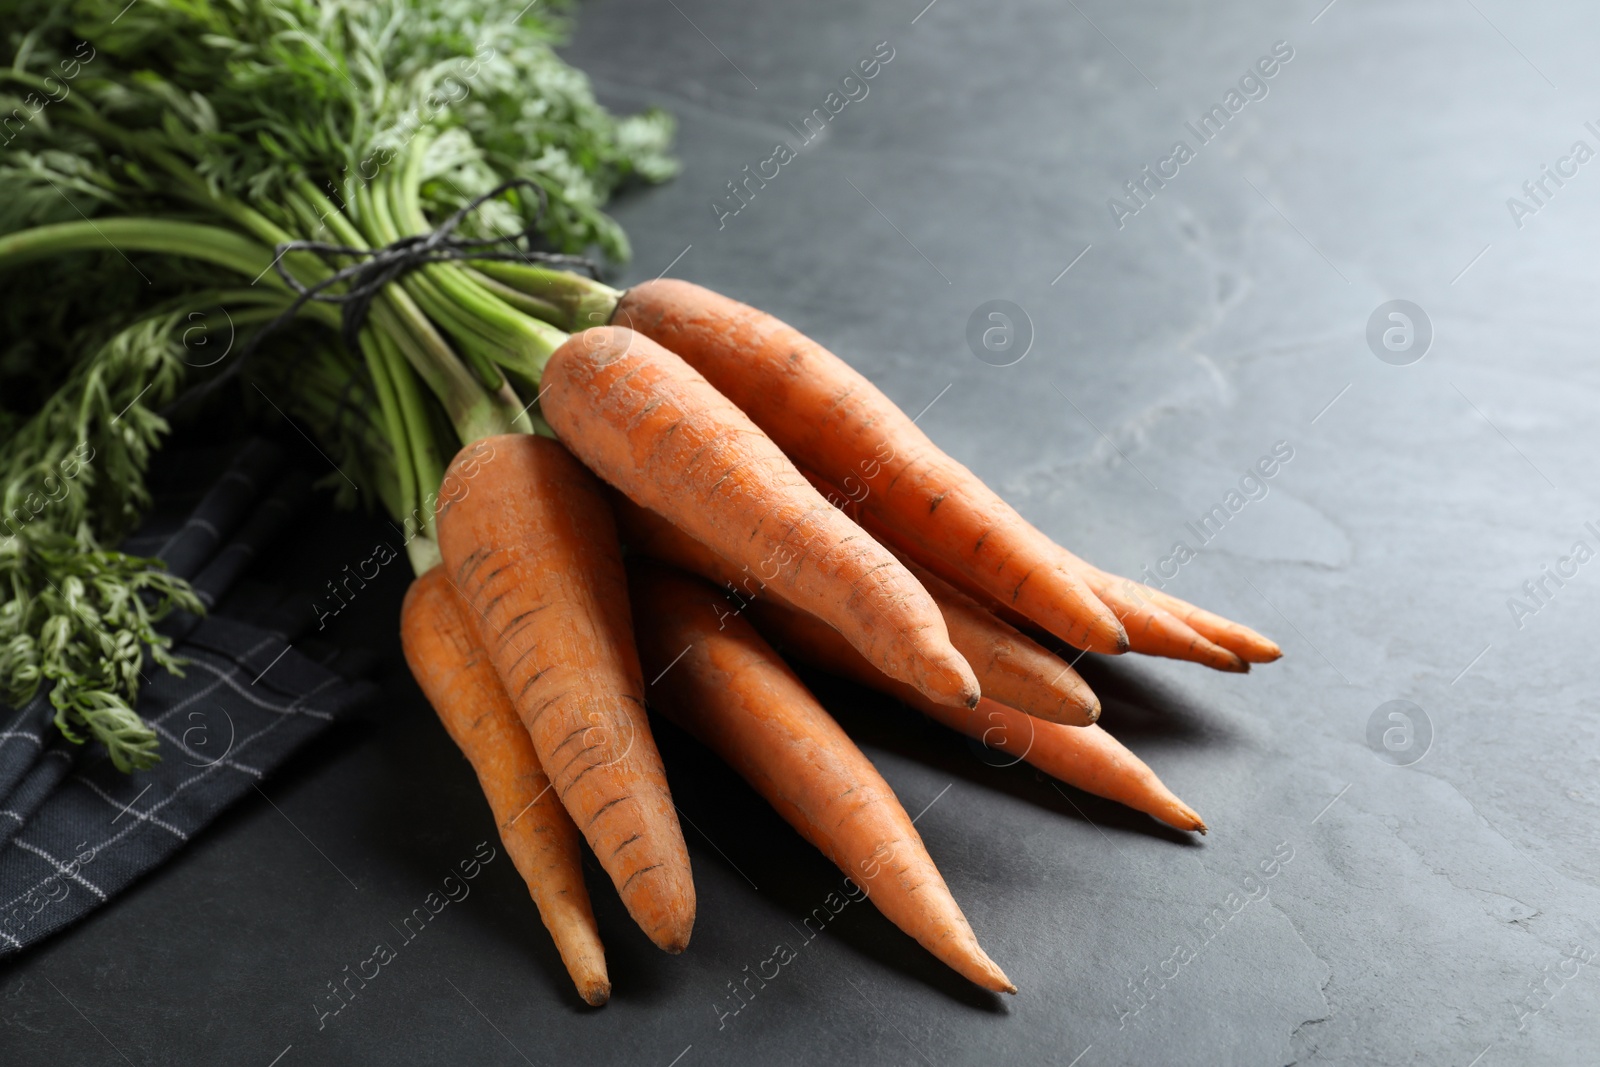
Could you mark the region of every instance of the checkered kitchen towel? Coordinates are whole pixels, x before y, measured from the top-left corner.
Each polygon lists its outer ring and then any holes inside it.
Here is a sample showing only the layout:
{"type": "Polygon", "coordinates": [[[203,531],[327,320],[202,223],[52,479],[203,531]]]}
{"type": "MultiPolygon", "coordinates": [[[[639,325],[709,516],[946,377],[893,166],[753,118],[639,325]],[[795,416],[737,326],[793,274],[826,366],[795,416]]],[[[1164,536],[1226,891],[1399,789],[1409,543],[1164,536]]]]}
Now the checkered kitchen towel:
{"type": "Polygon", "coordinates": [[[42,692],[20,709],[0,704],[0,957],[19,951],[82,918],[162,862],[292,753],[374,692],[369,682],[351,681],[289,645],[297,629],[279,599],[246,589],[223,600],[245,568],[311,495],[306,475],[291,469],[281,448],[257,439],[220,465],[215,453],[163,456],[158,471],[172,491],[156,488],[156,511],[123,550],[162,557],[173,572],[190,579],[211,614],[173,616],[162,625],[188,663],[182,677],[148,667],[137,710],[160,734],[162,759],[153,769],[127,774],[116,771],[101,745],[74,745],[58,735],[47,696],[42,692]]]}

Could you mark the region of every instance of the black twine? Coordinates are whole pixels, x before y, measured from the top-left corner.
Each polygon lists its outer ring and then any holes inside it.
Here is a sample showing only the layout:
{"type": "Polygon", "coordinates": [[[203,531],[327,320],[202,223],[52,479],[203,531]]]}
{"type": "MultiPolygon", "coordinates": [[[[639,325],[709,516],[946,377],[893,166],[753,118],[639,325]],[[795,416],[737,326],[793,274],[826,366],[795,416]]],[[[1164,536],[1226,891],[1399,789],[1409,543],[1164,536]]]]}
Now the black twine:
{"type": "Polygon", "coordinates": [[[400,238],[391,244],[374,249],[307,240],[286,241],[275,246],[272,266],[298,297],[281,315],[261,325],[230,366],[204,385],[178,398],[163,411],[164,415],[193,399],[206,395],[236,373],[268,337],[291,322],[307,304],[314,301],[341,306],[341,338],[353,353],[360,353],[359,336],[372,305],[385,286],[426,264],[457,261],[536,261],[582,270],[598,280],[599,266],[585,257],[539,251],[533,246],[540,237],[537,228],[549,206],[545,189],[527,178],[513,178],[468,201],[430,233],[400,238]],[[534,190],[539,207],[526,227],[518,233],[490,238],[465,238],[454,233],[466,217],[483,204],[521,186],[534,190]],[[308,287],[283,262],[288,253],[301,251],[359,260],[308,287]],[[336,293],[327,291],[341,283],[346,288],[336,293]]]}

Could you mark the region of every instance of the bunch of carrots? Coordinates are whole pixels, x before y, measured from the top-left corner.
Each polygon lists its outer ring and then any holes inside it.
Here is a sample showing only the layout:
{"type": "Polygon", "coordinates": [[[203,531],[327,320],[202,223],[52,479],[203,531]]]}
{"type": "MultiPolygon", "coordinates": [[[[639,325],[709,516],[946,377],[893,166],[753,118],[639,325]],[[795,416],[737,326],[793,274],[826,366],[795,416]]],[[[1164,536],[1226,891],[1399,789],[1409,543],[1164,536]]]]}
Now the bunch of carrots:
{"type": "Polygon", "coordinates": [[[228,382],[267,419],[294,418],[354,477],[341,479],[404,525],[416,580],[402,609],[402,643],[420,686],[476,771],[501,833],[584,1000],[604,1003],[610,982],[579,862],[585,840],[643,932],[669,953],[687,947],[696,915],[690,863],[646,710],[647,703],[718,753],[901,928],[956,971],[990,991],[1015,988],[984,952],[893,792],[777,651],[880,690],[1063,781],[1199,833],[1206,824],[1096,722],[1101,706],[1065,656],[1142,652],[1240,673],[1281,653],[1255,631],[1090,565],[1038,532],[836,355],[769,315],[681,280],[657,280],[620,292],[505,237],[522,224],[561,251],[626,247],[598,204],[624,179],[667,177],[665,116],[609,117],[549,47],[560,21],[523,0],[206,0],[128,5],[122,0],[0,0],[14,57],[0,72],[0,90],[28,95],[35,120],[10,135],[0,166],[0,278],[18,294],[3,310],[42,340],[0,363],[0,377],[26,365],[41,400],[0,457],[0,502],[36,513],[1,544],[0,695],[19,703],[46,684],[67,736],[98,738],[121,768],[148,766],[159,742],[134,710],[143,652],[170,666],[154,622],[190,598],[150,562],[110,551],[147,499],[141,476],[171,411],[196,412],[228,382]],[[60,508],[28,504],[81,443],[95,455],[60,508]],[[197,323],[223,321],[242,336],[214,339],[225,360],[192,360],[197,323]]]}
{"type": "Polygon", "coordinates": [[[586,287],[585,313],[609,322],[571,335],[544,363],[538,407],[550,434],[495,434],[467,444],[446,470],[436,518],[440,563],[418,576],[402,609],[402,642],[418,682],[476,771],[500,832],[583,999],[600,1005],[610,994],[602,947],[581,874],[579,837],[587,841],[640,929],[668,953],[687,947],[696,913],[688,855],[646,713],[647,704],[713,749],[813,845],[865,889],[880,911],[947,965],[986,990],[1016,992],[982,948],[893,791],[776,651],[892,695],[948,726],[1027,761],[1059,780],[1130,806],[1181,830],[1206,832],[1204,821],[1097,723],[1099,701],[1059,651],[1144,652],[1238,672],[1281,655],[1277,645],[1251,630],[1147,587],[1102,572],[1050,541],[930,440],[878,389],[825,348],[767,314],[682,280],[657,280],[621,293],[553,271],[541,284],[586,287]]]}

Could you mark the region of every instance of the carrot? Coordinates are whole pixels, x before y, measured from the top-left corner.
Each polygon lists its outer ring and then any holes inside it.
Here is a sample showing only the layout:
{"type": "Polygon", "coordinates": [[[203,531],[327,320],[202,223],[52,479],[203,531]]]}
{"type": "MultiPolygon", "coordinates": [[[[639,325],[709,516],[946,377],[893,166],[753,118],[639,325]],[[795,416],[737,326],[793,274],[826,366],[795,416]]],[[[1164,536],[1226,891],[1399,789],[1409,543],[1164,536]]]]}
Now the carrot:
{"type": "MultiPolygon", "coordinates": [[[[1130,650],[1138,653],[1195,662],[1223,672],[1244,673],[1250,669],[1247,661],[1233,651],[1212,641],[1168,610],[1152,596],[1156,591],[1129,582],[1083,563],[1079,571],[1086,583],[1115,614],[1128,635],[1130,650]]],[[[916,559],[970,594],[982,594],[961,573],[913,542],[896,536],[873,517],[865,517],[861,523],[873,536],[916,559]]],[[[1262,642],[1272,644],[1244,627],[1229,623],[1262,642]]]]}
{"type": "MultiPolygon", "coordinates": [[[[1240,673],[1248,671],[1248,663],[1233,651],[1212,641],[1168,611],[1154,597],[1155,591],[1098,570],[1063,548],[1059,550],[1106,606],[1112,609],[1127,633],[1131,651],[1200,663],[1222,671],[1240,673]]],[[[987,594],[951,563],[896,530],[849,498],[840,488],[810,472],[803,472],[821,493],[877,539],[905,558],[915,559],[1009,625],[1024,632],[1035,629],[1036,624],[987,594]]],[[[1276,649],[1275,645],[1244,627],[1205,613],[1172,597],[1167,599],[1276,649]]]]}
{"type": "Polygon", "coordinates": [[[803,836],[864,889],[880,911],[947,965],[985,989],[1015,993],[1017,989],[985,953],[926,850],[912,822],[881,775],[777,655],[744,620],[719,618],[720,594],[705,583],[654,564],[629,561],[629,575],[641,656],[650,674],[661,674],[652,691],[652,705],[719,754],[803,836]]]}
{"type": "Polygon", "coordinates": [[[900,409],[865,378],[825,348],[770,315],[685,281],[663,279],[635,286],[621,298],[612,321],[628,325],[676,352],[763,428],[794,461],[839,484],[850,478],[866,487],[865,508],[926,551],[949,563],[968,581],[1076,647],[1104,653],[1121,653],[1130,647],[1124,628],[1064,558],[1062,550],[1027,522],[963,466],[942,452],[900,409]]]}
{"type": "Polygon", "coordinates": [[[1208,829],[1200,816],[1167,789],[1151,769],[1098,725],[1069,727],[1039,720],[986,698],[974,710],[954,709],[932,703],[916,691],[882,675],[828,629],[815,620],[771,602],[757,602],[752,609],[753,620],[760,631],[798,658],[897,698],[925,714],[992,747],[1014,755],[1067,784],[1138,810],[1178,829],[1203,833],[1208,829]]]}
{"type": "Polygon", "coordinates": [[[542,373],[542,413],[556,433],[589,467],[640,505],[650,508],[737,565],[750,566],[790,602],[825,619],[886,674],[916,686],[933,700],[973,707],[980,691],[970,668],[949,642],[945,624],[935,604],[895,557],[824,500],[762,431],[682,360],[648,338],[618,327],[597,327],[574,337],[554,352],[542,373]]]}
{"type": "Polygon", "coordinates": [[[1087,726],[1098,720],[1101,710],[1099,700],[1077,672],[1067,663],[935,575],[904,559],[913,576],[929,591],[939,605],[951,635],[951,641],[972,666],[986,697],[1042,720],[1071,727],[1087,726]]]}
{"type": "Polygon", "coordinates": [[[1144,601],[1153,608],[1163,610],[1184,623],[1202,636],[1233,653],[1246,663],[1270,663],[1281,657],[1282,651],[1276,643],[1250,628],[1207,611],[1157,589],[1100,570],[1080,560],[1083,575],[1108,604],[1119,595],[1122,600],[1136,602],[1144,601]]]}
{"type": "Polygon", "coordinates": [[[902,695],[913,707],[986,744],[1024,760],[1060,781],[1142,812],[1176,829],[1206,834],[1209,830],[1200,816],[1165,786],[1150,767],[1098,725],[1073,729],[1033,719],[994,701],[981,701],[978,709],[959,718],[920,699],[920,694],[908,693],[902,695]]]}
{"type": "Polygon", "coordinates": [[[608,493],[620,535],[629,552],[672,565],[680,570],[697,575],[723,587],[728,596],[728,610],[739,612],[746,601],[765,594],[782,600],[782,594],[769,588],[749,567],[739,567],[658,514],[633,502],[619,492],[608,493]]]}
{"type": "Polygon", "coordinates": [[[402,645],[413,674],[453,740],[472,765],[498,825],[500,839],[524,881],[580,995],[589,1005],[600,1006],[609,999],[610,988],[601,941],[583,878],[578,830],[550,788],[550,783],[477,634],[442,569],[436,566],[412,582],[400,613],[402,645]]]}
{"type": "MultiPolygon", "coordinates": [[[[1098,699],[1072,667],[931,573],[903,560],[938,606],[949,631],[951,643],[973,669],[984,694],[1047,721],[1079,726],[1094,722],[1101,712],[1098,699]]],[[[779,593],[762,591],[761,583],[747,571],[743,572],[659,516],[619,496],[612,503],[623,538],[631,550],[699,575],[727,588],[732,597],[719,610],[724,614],[741,612],[746,601],[762,594],[787,604],[779,593]]]]}
{"type": "Polygon", "coordinates": [[[679,953],[690,941],[696,902],[687,851],[645,712],[641,671],[632,641],[625,576],[612,518],[597,481],[557,442],[514,433],[485,439],[488,459],[466,448],[453,460],[443,485],[461,487],[442,501],[436,527],[446,575],[469,609],[497,672],[563,805],[585,836],[635,921],[661,949],[679,953]]]}

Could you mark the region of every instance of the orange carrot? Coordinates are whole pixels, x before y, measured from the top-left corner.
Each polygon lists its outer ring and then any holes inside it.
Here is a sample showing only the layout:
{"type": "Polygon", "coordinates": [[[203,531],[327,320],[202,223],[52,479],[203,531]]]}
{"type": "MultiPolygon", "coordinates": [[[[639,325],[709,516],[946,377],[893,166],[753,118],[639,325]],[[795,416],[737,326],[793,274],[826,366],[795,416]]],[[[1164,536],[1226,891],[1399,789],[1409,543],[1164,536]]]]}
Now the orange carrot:
{"type": "MultiPolygon", "coordinates": [[[[1165,604],[1155,599],[1156,591],[1103,572],[1061,548],[1062,557],[1072,565],[1098,597],[1115,613],[1128,635],[1131,651],[1200,663],[1222,671],[1244,673],[1249,666],[1241,656],[1212,641],[1167,610],[1165,604]]],[[[966,593],[992,614],[1021,631],[1036,630],[1036,624],[992,598],[951,563],[910,538],[905,537],[846,496],[840,488],[810,472],[803,472],[821,493],[877,539],[903,557],[916,560],[948,583],[966,593]]],[[[1247,642],[1250,638],[1275,650],[1276,646],[1253,631],[1168,597],[1169,601],[1234,630],[1234,636],[1247,642]]]]}
{"type": "Polygon", "coordinates": [[[1099,725],[1077,728],[1065,728],[1037,720],[996,702],[984,701],[962,719],[921,699],[919,694],[907,692],[901,695],[913,707],[986,744],[1028,762],[1060,781],[1142,812],[1176,829],[1207,834],[1208,828],[1200,816],[1165,786],[1147,765],[1099,725]]]}
{"type": "Polygon", "coordinates": [[[652,690],[652,705],[707,745],[749,782],[796,830],[863,888],[885,916],[960,974],[986,989],[1015,993],[1015,986],[984,952],[924,846],[912,822],[880,774],[782,661],[744,620],[720,616],[721,593],[704,583],[658,565],[629,561],[630,583],[641,655],[649,673],[660,675],[652,690]]]}
{"type": "Polygon", "coordinates": [[[583,833],[635,921],[660,948],[677,953],[687,946],[694,922],[695,896],[687,853],[659,755],[645,716],[641,671],[633,645],[624,572],[612,517],[597,481],[557,442],[526,435],[503,435],[479,443],[489,454],[467,447],[453,461],[443,484],[462,488],[442,502],[436,527],[446,575],[469,609],[498,674],[561,801],[583,833]]]}
{"type": "Polygon", "coordinates": [[[1036,719],[986,698],[974,710],[954,709],[932,703],[914,690],[879,673],[830,630],[813,619],[770,602],[756,602],[751,611],[757,628],[782,648],[805,661],[895,697],[931,717],[990,746],[1014,755],[1065,783],[1136,809],[1180,830],[1206,832],[1206,825],[1198,815],[1165,787],[1150,768],[1099,726],[1068,727],[1036,719]]]}
{"type": "Polygon", "coordinates": [[[903,561],[938,603],[951,635],[951,641],[973,668],[986,697],[1042,720],[1071,727],[1092,725],[1101,713],[1099,700],[1073,667],[947,583],[910,561],[903,561]]]}
{"type": "MultiPolygon", "coordinates": [[[[1281,648],[1274,642],[1250,628],[1207,611],[1157,589],[1100,570],[1080,559],[1081,571],[1089,583],[1109,605],[1114,600],[1136,604],[1142,601],[1154,609],[1163,610],[1181,621],[1208,640],[1231,652],[1247,663],[1264,663],[1274,661],[1282,656],[1281,648]]],[[[1128,626],[1131,640],[1134,627],[1128,626]]]]}
{"type": "Polygon", "coordinates": [[[971,670],[949,642],[945,624],[931,598],[891,554],[820,496],[765,434],[682,360],[646,337],[618,327],[599,327],[575,336],[554,352],[542,373],[542,412],[558,436],[593,470],[640,505],[652,509],[737,565],[750,566],[792,603],[827,620],[873,663],[940,702],[973,706],[980,690],[971,670]]]}
{"type": "Polygon", "coordinates": [[[864,507],[906,537],[958,570],[966,579],[1074,646],[1107,654],[1127,651],[1129,641],[1120,623],[1063,557],[1062,550],[1027,522],[963,466],[942,452],[905,414],[865,378],[825,348],[768,314],[687,282],[663,278],[634,287],[621,298],[612,321],[630,326],[676,352],[764,429],[794,461],[839,484],[848,479],[865,487],[864,507]]]}
{"type": "MultiPolygon", "coordinates": [[[[984,694],[1047,721],[1079,726],[1094,722],[1101,712],[1098,699],[1072,667],[931,573],[907,561],[907,567],[935,601],[947,625],[951,642],[973,668],[984,694]]],[[[790,607],[779,593],[763,590],[761,583],[659,516],[617,495],[612,502],[624,540],[631,550],[723,585],[730,595],[721,612],[739,614],[746,601],[765,594],[790,607]]]]}
{"type": "MultiPolygon", "coordinates": [[[[1138,653],[1195,662],[1223,672],[1244,673],[1250,669],[1245,659],[1229,649],[1212,641],[1166,609],[1152,594],[1157,593],[1083,563],[1078,572],[1093,591],[1116,615],[1128,635],[1130,650],[1138,653]]],[[[873,516],[862,519],[862,526],[881,541],[919,561],[968,593],[979,593],[959,571],[912,541],[896,536],[873,516]]],[[[1270,646],[1266,639],[1237,624],[1226,623],[1270,646]]],[[[1064,555],[1079,563],[1079,559],[1062,549],[1064,555]]]]}
{"type": "Polygon", "coordinates": [[[401,637],[406,658],[417,681],[454,741],[472,765],[498,825],[500,839],[525,883],[581,997],[592,1006],[604,1004],[611,993],[602,946],[583,877],[578,830],[554,794],[531,743],[473,627],[441,567],[435,567],[413,581],[401,610],[401,637]]]}
{"type": "Polygon", "coordinates": [[[629,552],[672,565],[678,569],[697,575],[723,587],[728,596],[729,610],[737,612],[745,601],[764,595],[782,599],[781,593],[771,589],[747,567],[739,567],[658,514],[633,502],[620,493],[613,491],[608,494],[621,537],[629,552]]]}

